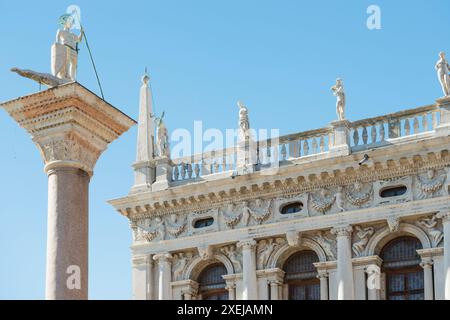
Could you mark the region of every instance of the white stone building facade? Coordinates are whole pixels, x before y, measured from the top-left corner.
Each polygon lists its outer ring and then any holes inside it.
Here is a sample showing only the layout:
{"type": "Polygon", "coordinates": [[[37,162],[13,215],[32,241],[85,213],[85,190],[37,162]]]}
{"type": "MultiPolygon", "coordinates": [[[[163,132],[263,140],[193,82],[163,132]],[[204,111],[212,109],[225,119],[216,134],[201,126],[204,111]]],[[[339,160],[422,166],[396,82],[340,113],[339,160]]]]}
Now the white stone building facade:
{"type": "Polygon", "coordinates": [[[129,219],[133,235],[132,254],[133,298],[138,299],[211,299],[250,300],[313,299],[332,300],[427,299],[450,299],[450,152],[450,97],[443,98],[430,105],[354,122],[342,120],[320,129],[281,137],[275,146],[263,141],[257,143],[255,162],[240,163],[236,155],[239,147],[176,159],[155,155],[151,97],[147,76],[142,87],[138,133],[137,159],[135,165],[135,183],[128,196],[109,201],[123,215],[129,219]],[[275,160],[278,165],[274,168],[270,166],[275,160]]]}

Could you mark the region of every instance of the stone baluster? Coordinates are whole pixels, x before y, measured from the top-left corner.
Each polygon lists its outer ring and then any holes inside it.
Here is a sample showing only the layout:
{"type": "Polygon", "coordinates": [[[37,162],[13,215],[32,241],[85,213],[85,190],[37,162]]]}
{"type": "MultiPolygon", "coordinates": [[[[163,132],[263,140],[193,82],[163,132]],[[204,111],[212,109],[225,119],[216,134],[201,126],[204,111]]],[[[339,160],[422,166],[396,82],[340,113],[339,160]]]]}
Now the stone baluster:
{"type": "Polygon", "coordinates": [[[410,121],[408,117],[407,119],[406,117],[404,126],[405,136],[409,136],[411,133],[410,121]]]}
{"type": "Polygon", "coordinates": [[[384,123],[380,123],[379,127],[380,141],[380,142],[385,141],[385,132],[384,123]]]}
{"type": "Polygon", "coordinates": [[[320,152],[323,153],[325,151],[325,147],[324,136],[320,136],[320,140],[319,144],[320,148],[320,152]]]}
{"type": "Polygon", "coordinates": [[[422,124],[423,130],[424,132],[428,131],[428,114],[426,113],[422,115],[422,124]]]}
{"type": "Polygon", "coordinates": [[[372,144],[377,142],[377,129],[375,125],[372,125],[371,130],[371,142],[372,144]]]}
{"type": "Polygon", "coordinates": [[[367,128],[368,127],[364,126],[362,132],[362,136],[363,144],[366,145],[367,145],[368,141],[368,135],[367,128]]]}
{"type": "Polygon", "coordinates": [[[413,133],[415,134],[419,133],[419,122],[417,117],[414,117],[413,124],[413,133]]]}
{"type": "Polygon", "coordinates": [[[305,156],[309,154],[309,145],[307,140],[304,140],[303,143],[303,149],[304,153],[303,155],[305,156]]]}
{"type": "Polygon", "coordinates": [[[354,128],[353,135],[353,141],[355,146],[357,146],[359,143],[359,135],[358,128],[354,128]]]}

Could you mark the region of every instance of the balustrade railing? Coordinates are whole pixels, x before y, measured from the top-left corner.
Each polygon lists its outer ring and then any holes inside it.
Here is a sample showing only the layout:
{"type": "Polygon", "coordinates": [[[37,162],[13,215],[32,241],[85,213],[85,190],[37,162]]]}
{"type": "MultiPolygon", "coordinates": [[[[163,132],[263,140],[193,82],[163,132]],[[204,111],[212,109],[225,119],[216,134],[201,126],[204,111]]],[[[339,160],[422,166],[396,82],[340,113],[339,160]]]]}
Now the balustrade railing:
{"type": "MultiPolygon", "coordinates": [[[[434,130],[440,122],[440,115],[439,110],[435,105],[431,105],[381,116],[351,122],[348,131],[351,149],[354,151],[383,146],[387,144],[392,139],[410,136],[434,130]]],[[[256,170],[263,170],[273,164],[284,165],[295,159],[328,153],[333,145],[333,130],[331,126],[319,129],[287,135],[274,139],[261,140],[253,144],[255,154],[254,161],[250,163],[255,166],[256,170]]],[[[226,149],[210,151],[185,157],[173,159],[172,181],[183,181],[197,179],[203,176],[231,172],[239,166],[238,146],[234,146],[226,149]]]]}

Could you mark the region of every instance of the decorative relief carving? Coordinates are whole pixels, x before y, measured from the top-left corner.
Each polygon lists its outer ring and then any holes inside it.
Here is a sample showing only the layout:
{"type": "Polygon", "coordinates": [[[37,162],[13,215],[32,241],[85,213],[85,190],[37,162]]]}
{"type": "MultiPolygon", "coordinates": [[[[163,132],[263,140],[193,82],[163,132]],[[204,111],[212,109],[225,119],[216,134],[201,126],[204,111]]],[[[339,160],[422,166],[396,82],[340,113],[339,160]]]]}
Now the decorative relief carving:
{"type": "Polygon", "coordinates": [[[356,257],[358,257],[362,255],[371,236],[374,234],[375,230],[373,227],[369,227],[365,228],[359,226],[355,226],[355,230],[356,232],[355,234],[358,240],[353,243],[352,248],[353,252],[356,257]]]}
{"type": "Polygon", "coordinates": [[[212,258],[213,256],[213,250],[212,246],[208,245],[204,245],[206,246],[201,246],[197,247],[198,252],[201,259],[204,260],[208,260],[212,258]]]}
{"type": "Polygon", "coordinates": [[[286,239],[289,245],[289,246],[293,247],[300,246],[301,242],[301,233],[300,233],[296,231],[288,231],[286,234],[286,239]]]}
{"type": "Polygon", "coordinates": [[[330,191],[330,190],[324,188],[319,191],[313,192],[310,193],[310,204],[312,208],[316,211],[322,213],[320,214],[324,214],[329,210],[330,210],[335,201],[335,195],[333,195],[330,191]]]}
{"type": "Polygon", "coordinates": [[[432,215],[431,217],[427,217],[419,219],[416,223],[416,225],[422,228],[428,235],[431,241],[432,245],[432,247],[437,247],[443,238],[443,233],[438,227],[439,220],[437,215],[432,215]]]}
{"type": "Polygon", "coordinates": [[[328,236],[326,232],[322,231],[318,231],[312,238],[321,246],[329,260],[335,260],[336,258],[337,248],[335,239],[333,239],[329,236],[328,236]]]}
{"type": "Polygon", "coordinates": [[[388,218],[387,217],[387,222],[390,232],[397,232],[399,229],[400,222],[400,218],[396,216],[392,216],[388,218]]]}
{"type": "Polygon", "coordinates": [[[171,214],[169,220],[166,224],[167,232],[172,236],[176,238],[182,234],[185,231],[186,227],[186,219],[185,215],[180,223],[179,221],[179,217],[175,214],[171,214]]]}
{"type": "Polygon", "coordinates": [[[243,215],[248,214],[259,224],[261,224],[266,221],[270,217],[272,210],[272,200],[263,200],[258,198],[254,201],[254,205],[252,205],[250,209],[248,202],[243,202],[243,215]]]}
{"type": "Polygon", "coordinates": [[[265,239],[261,240],[258,242],[256,251],[257,255],[257,269],[265,269],[265,268],[270,257],[276,250],[279,247],[285,243],[286,243],[286,240],[282,238],[268,238],[270,239],[265,239]]]}
{"type": "Polygon", "coordinates": [[[48,163],[55,161],[73,161],[78,162],[92,171],[99,157],[101,152],[79,138],[75,136],[71,136],[60,140],[53,140],[45,142],[39,142],[38,145],[45,162],[48,163]]]}
{"type": "Polygon", "coordinates": [[[173,255],[173,261],[172,265],[173,275],[172,279],[175,281],[183,280],[183,275],[186,269],[186,268],[193,259],[194,257],[194,253],[192,252],[180,252],[182,253],[177,253],[173,255]]]}
{"type": "Polygon", "coordinates": [[[371,200],[373,191],[372,185],[373,184],[369,183],[364,184],[358,181],[357,181],[347,186],[346,199],[353,205],[359,207],[363,206],[365,204],[370,200],[371,200]]]}
{"type": "Polygon", "coordinates": [[[415,191],[415,197],[418,199],[422,199],[434,197],[440,195],[442,189],[446,180],[447,176],[446,172],[443,169],[439,170],[429,169],[424,173],[418,174],[416,178],[415,191]]]}
{"type": "Polygon", "coordinates": [[[223,254],[227,256],[227,257],[231,262],[234,268],[234,272],[239,274],[242,270],[242,262],[241,264],[242,258],[242,254],[235,245],[230,245],[219,249],[223,254]]]}
{"type": "Polygon", "coordinates": [[[234,228],[242,221],[240,220],[244,220],[244,225],[247,225],[248,221],[248,214],[247,212],[247,217],[246,219],[242,219],[243,215],[243,211],[239,208],[238,209],[234,203],[229,203],[226,207],[226,208],[221,210],[225,225],[229,228],[233,229],[234,228]]]}

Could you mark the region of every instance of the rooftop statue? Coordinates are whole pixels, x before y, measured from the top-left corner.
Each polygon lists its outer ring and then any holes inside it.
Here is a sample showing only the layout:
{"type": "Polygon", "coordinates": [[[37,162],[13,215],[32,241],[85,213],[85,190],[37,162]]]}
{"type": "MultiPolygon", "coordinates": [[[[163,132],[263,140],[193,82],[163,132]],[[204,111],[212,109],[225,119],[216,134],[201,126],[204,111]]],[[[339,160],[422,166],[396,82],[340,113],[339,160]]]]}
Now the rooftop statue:
{"type": "Polygon", "coordinates": [[[435,67],[438,77],[440,83],[445,97],[449,96],[450,94],[450,76],[449,74],[450,70],[450,66],[447,60],[444,52],[440,52],[439,55],[439,59],[436,64],[435,67]]]}
{"type": "Polygon", "coordinates": [[[11,71],[16,73],[23,77],[31,79],[41,84],[44,84],[50,87],[54,87],[66,83],[71,82],[76,80],[76,74],[78,55],[78,44],[83,38],[84,33],[82,28],[79,36],[71,31],[74,21],[74,16],[70,14],[65,14],[60,17],[59,21],[62,28],[57,31],[56,42],[52,45],[51,52],[51,74],[33,71],[28,69],[12,68],[11,71]]]}
{"type": "Polygon", "coordinates": [[[237,105],[239,108],[239,124],[240,134],[244,135],[242,136],[246,136],[248,135],[248,131],[250,128],[248,113],[248,110],[246,106],[240,101],[239,102],[238,100],[237,105]]]}
{"type": "Polygon", "coordinates": [[[336,97],[336,112],[338,117],[338,121],[345,120],[345,94],[342,79],[337,78],[335,85],[331,87],[331,89],[336,97]]]}
{"type": "Polygon", "coordinates": [[[168,157],[170,156],[169,143],[168,132],[167,128],[164,123],[163,119],[165,113],[163,112],[161,116],[155,118],[155,122],[157,130],[157,148],[158,156],[161,157],[168,157]]]}

